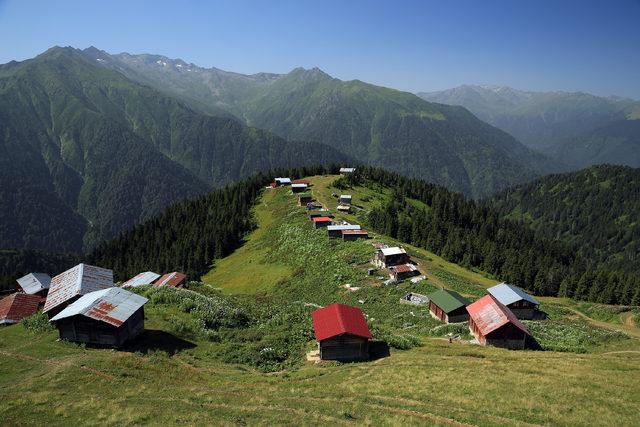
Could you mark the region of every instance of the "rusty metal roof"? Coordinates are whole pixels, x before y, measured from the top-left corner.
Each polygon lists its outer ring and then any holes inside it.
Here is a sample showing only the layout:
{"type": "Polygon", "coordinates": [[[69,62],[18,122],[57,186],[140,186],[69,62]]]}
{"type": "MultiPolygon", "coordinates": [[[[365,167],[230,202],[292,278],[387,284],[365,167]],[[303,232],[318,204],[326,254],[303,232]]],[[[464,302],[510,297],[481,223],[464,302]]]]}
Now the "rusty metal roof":
{"type": "Polygon", "coordinates": [[[122,288],[135,287],[153,283],[161,276],[155,272],[147,271],[148,272],[143,272],[130,279],[122,284],[122,288]]]}
{"type": "Polygon", "coordinates": [[[502,304],[491,295],[486,295],[477,301],[467,306],[467,310],[471,318],[479,329],[481,333],[485,336],[507,324],[510,323],[520,329],[527,334],[530,334],[526,328],[506,306],[502,304]]]}
{"type": "Polygon", "coordinates": [[[327,230],[332,231],[336,231],[343,230],[341,231],[348,230],[360,230],[362,226],[358,225],[346,224],[341,224],[339,225],[331,225],[327,227],[327,230]]]}
{"type": "Polygon", "coordinates": [[[34,294],[49,288],[51,280],[50,276],[44,273],[30,273],[16,280],[23,291],[28,294],[34,294]]]}
{"type": "Polygon", "coordinates": [[[17,323],[23,319],[32,315],[37,311],[41,298],[40,296],[23,293],[14,293],[0,300],[0,325],[17,323]]]}
{"type": "Polygon", "coordinates": [[[342,234],[351,235],[368,235],[368,232],[365,230],[343,230],[342,234]]]}
{"type": "Polygon", "coordinates": [[[159,279],[155,283],[156,286],[162,286],[181,287],[186,278],[186,274],[179,272],[171,272],[173,273],[168,273],[164,275],[159,279]]]}
{"type": "Polygon", "coordinates": [[[78,315],[82,315],[118,327],[122,324],[141,307],[145,305],[148,299],[127,290],[115,287],[92,292],[83,296],[71,304],[51,319],[50,321],[53,322],[78,315]]]}
{"type": "Polygon", "coordinates": [[[74,267],[56,276],[52,279],[46,302],[43,311],[46,312],[54,308],[76,296],[107,288],[114,286],[112,270],[81,263],[74,267]]]}
{"type": "Polygon", "coordinates": [[[407,263],[408,264],[397,265],[399,266],[394,266],[390,268],[393,271],[397,273],[405,273],[412,272],[417,270],[417,268],[415,265],[407,263]]]}

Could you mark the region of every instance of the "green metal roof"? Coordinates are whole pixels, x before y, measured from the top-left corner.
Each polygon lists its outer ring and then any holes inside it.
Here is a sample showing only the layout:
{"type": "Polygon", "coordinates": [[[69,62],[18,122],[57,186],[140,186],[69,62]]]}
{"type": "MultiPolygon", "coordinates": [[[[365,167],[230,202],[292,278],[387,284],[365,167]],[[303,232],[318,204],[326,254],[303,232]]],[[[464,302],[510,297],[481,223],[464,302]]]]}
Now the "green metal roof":
{"type": "Polygon", "coordinates": [[[432,293],[428,297],[433,303],[439,307],[446,313],[451,312],[459,308],[470,304],[470,301],[463,297],[455,291],[441,289],[432,293]]]}

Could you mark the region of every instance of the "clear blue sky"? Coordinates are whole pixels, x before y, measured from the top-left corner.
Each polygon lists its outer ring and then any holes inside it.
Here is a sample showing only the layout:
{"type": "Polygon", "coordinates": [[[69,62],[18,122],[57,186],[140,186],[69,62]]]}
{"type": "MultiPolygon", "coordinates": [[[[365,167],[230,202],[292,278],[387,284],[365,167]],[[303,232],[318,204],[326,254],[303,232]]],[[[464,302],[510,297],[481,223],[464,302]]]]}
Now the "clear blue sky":
{"type": "Polygon", "coordinates": [[[356,79],[409,91],[438,90],[466,83],[509,85],[520,89],[585,91],[602,95],[619,95],[640,99],[640,0],[562,1],[477,0],[461,1],[352,1],[346,0],[242,1],[60,1],[0,0],[0,63],[32,57],[54,45],[84,48],[93,45],[108,52],[155,53],[196,63],[244,73],[264,71],[283,73],[298,66],[317,67],[341,79],[356,79]]]}

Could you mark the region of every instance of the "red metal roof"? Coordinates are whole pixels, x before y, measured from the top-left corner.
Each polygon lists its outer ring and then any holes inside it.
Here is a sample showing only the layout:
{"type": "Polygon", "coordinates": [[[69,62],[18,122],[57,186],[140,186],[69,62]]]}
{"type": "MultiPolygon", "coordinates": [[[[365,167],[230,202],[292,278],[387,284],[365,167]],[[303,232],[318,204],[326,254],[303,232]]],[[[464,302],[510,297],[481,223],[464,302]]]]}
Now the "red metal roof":
{"type": "Polygon", "coordinates": [[[391,267],[391,270],[395,271],[397,273],[406,273],[415,271],[418,269],[412,264],[404,264],[400,265],[391,267]]]}
{"type": "Polygon", "coordinates": [[[37,310],[42,298],[38,295],[33,295],[22,293],[14,293],[0,300],[0,324],[5,324],[16,323],[27,317],[33,315],[37,310]]]}
{"type": "Polygon", "coordinates": [[[306,180],[294,180],[293,179],[292,184],[303,184],[310,185],[310,181],[306,180]]]}
{"type": "Polygon", "coordinates": [[[471,318],[484,336],[509,323],[512,324],[527,334],[530,334],[526,328],[507,307],[502,304],[490,295],[486,295],[477,301],[467,306],[467,310],[471,318]]]}
{"type": "Polygon", "coordinates": [[[329,217],[323,216],[321,217],[313,217],[312,220],[314,222],[330,222],[333,220],[329,217]]]}
{"type": "Polygon", "coordinates": [[[353,235],[368,235],[368,232],[365,230],[343,230],[342,234],[353,235]]]}
{"type": "Polygon", "coordinates": [[[178,272],[171,272],[173,273],[168,273],[159,278],[155,283],[156,286],[164,286],[181,287],[184,283],[186,276],[184,273],[178,272]]]}
{"type": "Polygon", "coordinates": [[[347,334],[353,335],[365,338],[372,338],[363,313],[359,308],[340,304],[334,304],[312,311],[312,317],[316,340],[321,341],[336,336],[347,334]]]}

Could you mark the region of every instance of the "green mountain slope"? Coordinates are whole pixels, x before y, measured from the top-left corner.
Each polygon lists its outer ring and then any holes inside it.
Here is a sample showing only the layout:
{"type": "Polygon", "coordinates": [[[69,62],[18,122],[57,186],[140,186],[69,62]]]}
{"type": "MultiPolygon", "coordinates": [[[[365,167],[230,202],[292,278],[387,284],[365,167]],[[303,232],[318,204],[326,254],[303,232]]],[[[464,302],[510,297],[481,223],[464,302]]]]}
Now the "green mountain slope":
{"type": "Polygon", "coordinates": [[[627,122],[637,117],[637,112],[640,108],[640,103],[632,100],[612,97],[600,97],[584,93],[552,92],[525,92],[506,87],[466,85],[443,91],[417,94],[424,99],[451,105],[460,105],[467,108],[481,119],[507,132],[526,145],[538,149],[572,168],[578,168],[606,162],[640,167],[640,132],[635,124],[627,122]]]}
{"type": "Polygon", "coordinates": [[[482,122],[462,108],[445,106],[426,102],[412,94],[355,81],[346,82],[331,77],[318,69],[296,69],[285,75],[261,74],[246,76],[214,69],[205,69],[180,61],[152,55],[113,55],[91,48],[84,51],[86,55],[103,66],[121,71],[129,77],[190,102],[191,107],[205,111],[222,108],[251,125],[270,130],[286,138],[315,141],[327,144],[365,162],[382,166],[412,176],[423,178],[475,197],[484,196],[517,182],[523,182],[541,173],[558,169],[553,161],[526,148],[506,134],[482,122]]]}
{"type": "Polygon", "coordinates": [[[524,224],[536,231],[539,236],[566,241],[576,247],[579,254],[616,270],[640,273],[640,227],[640,170],[627,167],[603,165],[593,167],[573,173],[547,176],[530,183],[510,189],[498,195],[489,202],[492,207],[500,210],[503,216],[524,224]]]}
{"type": "Polygon", "coordinates": [[[32,60],[0,66],[0,152],[0,200],[7,201],[0,206],[0,241],[4,248],[42,249],[53,252],[78,251],[90,247],[159,212],[172,202],[191,197],[259,171],[293,164],[344,161],[347,157],[330,147],[308,143],[291,144],[267,132],[247,127],[233,119],[199,114],[181,103],[150,88],[131,81],[121,74],[98,65],[79,51],[69,48],[54,48],[32,60]]]}

